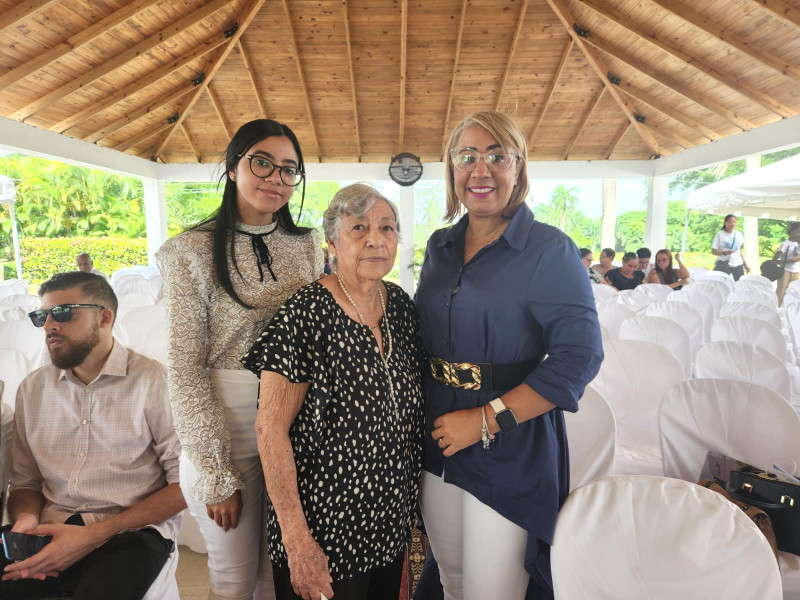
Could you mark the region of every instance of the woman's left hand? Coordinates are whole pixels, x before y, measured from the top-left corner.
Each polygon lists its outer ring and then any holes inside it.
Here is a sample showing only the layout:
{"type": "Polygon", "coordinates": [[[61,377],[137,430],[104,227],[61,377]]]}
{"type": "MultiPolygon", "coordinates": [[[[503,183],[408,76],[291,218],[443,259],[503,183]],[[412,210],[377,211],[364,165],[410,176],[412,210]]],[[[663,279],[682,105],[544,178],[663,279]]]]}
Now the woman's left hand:
{"type": "Polygon", "coordinates": [[[481,408],[458,410],[439,416],[434,422],[434,429],[431,434],[443,451],[444,456],[448,457],[465,448],[481,440],[482,419],[481,408]]]}

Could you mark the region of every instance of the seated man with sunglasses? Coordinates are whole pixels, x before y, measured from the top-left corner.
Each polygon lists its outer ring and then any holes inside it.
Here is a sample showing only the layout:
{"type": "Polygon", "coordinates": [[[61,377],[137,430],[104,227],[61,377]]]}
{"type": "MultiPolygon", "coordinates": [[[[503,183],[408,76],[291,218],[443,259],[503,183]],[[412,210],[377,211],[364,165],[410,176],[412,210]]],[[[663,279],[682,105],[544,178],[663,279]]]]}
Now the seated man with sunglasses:
{"type": "Polygon", "coordinates": [[[157,362],[126,349],[111,337],[118,302],[109,283],[98,275],[77,271],[58,274],[40,286],[41,309],[28,314],[36,327],[44,327],[52,364],[32,372],[19,386],[13,427],[11,492],[8,505],[14,532],[53,537],[51,542],[31,557],[15,563],[3,559],[0,599],[58,597],[67,589],[75,600],[87,598],[141,599],[159,574],[173,548],[180,525],[180,512],[186,505],[178,484],[179,443],[175,432],[168,399],[165,367],[157,362]]]}

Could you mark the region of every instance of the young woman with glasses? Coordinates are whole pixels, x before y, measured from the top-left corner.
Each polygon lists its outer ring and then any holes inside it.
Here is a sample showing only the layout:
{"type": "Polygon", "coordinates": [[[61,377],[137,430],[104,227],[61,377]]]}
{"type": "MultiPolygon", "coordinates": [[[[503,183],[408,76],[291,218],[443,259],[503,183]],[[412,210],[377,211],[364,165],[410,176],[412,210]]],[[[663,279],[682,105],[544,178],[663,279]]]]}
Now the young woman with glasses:
{"type": "MultiPolygon", "coordinates": [[[[323,258],[318,232],[295,225],[287,203],[300,185],[301,210],[305,192],[303,155],[296,136],[288,126],[265,118],[247,123],[236,132],[225,153],[224,191],[219,209],[201,224],[166,242],[156,255],[163,278],[167,309],[168,353],[168,381],[174,420],[183,449],[180,467],[181,485],[190,510],[198,522],[208,547],[212,598],[253,599],[259,568],[269,581],[271,571],[266,554],[259,555],[265,487],[254,430],[259,384],[258,378],[244,369],[239,360],[250,348],[274,313],[297,289],[323,275],[323,258]]],[[[271,582],[261,597],[272,593],[271,582]]]]}

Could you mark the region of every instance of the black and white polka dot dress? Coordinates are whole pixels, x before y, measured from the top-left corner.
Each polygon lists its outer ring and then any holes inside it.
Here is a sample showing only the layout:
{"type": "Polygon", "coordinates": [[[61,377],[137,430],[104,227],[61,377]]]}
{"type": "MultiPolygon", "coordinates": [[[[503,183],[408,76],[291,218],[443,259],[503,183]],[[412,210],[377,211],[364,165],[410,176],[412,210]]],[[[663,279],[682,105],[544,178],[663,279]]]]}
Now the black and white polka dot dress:
{"type": "MultiPolygon", "coordinates": [[[[368,328],[347,316],[326,288],[315,281],[296,292],[274,316],[241,363],[258,375],[263,369],[279,373],[293,383],[310,382],[309,391],[289,431],[296,463],[299,494],[310,532],[328,557],[332,579],[339,580],[386,565],[402,552],[414,521],[421,465],[424,410],[421,383],[423,356],[415,307],[403,290],[387,282],[386,316],[381,321],[382,339],[387,340],[387,326],[391,328],[393,348],[389,364],[396,406],[389,391],[389,381],[376,340],[368,328]]],[[[268,501],[269,558],[280,567],[289,568],[274,507],[268,501]]]]}

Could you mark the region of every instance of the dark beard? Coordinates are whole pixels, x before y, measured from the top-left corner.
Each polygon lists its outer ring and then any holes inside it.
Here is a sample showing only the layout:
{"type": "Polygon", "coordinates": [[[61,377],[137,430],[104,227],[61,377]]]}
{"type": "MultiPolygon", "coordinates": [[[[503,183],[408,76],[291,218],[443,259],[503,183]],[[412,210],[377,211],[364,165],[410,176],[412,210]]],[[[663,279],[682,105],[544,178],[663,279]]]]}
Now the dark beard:
{"type": "Polygon", "coordinates": [[[65,340],[61,347],[55,350],[48,348],[52,362],[57,368],[64,369],[71,369],[81,364],[93,349],[100,342],[99,333],[99,327],[95,325],[91,332],[80,339],[75,341],[71,341],[65,340]]]}

